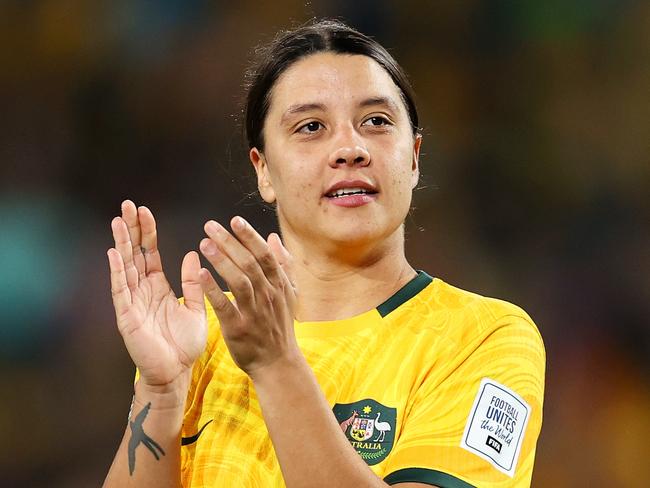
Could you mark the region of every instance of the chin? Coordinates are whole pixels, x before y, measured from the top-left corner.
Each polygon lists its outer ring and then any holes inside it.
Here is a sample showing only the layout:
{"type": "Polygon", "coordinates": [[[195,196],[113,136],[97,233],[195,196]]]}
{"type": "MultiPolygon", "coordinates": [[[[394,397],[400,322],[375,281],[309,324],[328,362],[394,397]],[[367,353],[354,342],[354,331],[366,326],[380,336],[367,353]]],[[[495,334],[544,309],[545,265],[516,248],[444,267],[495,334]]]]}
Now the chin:
{"type": "Polygon", "coordinates": [[[337,225],[333,225],[323,236],[323,239],[329,241],[337,247],[342,247],[355,248],[373,246],[379,244],[391,236],[402,225],[388,227],[380,225],[375,222],[368,222],[364,223],[354,222],[342,222],[337,225]]]}

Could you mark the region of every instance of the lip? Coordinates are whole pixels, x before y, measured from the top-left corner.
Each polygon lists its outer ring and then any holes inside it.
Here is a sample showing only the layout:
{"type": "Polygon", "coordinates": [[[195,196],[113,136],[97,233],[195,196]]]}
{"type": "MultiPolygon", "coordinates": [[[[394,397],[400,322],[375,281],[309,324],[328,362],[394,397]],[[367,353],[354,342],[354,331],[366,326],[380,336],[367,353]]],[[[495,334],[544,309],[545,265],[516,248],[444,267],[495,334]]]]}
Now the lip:
{"type": "Polygon", "coordinates": [[[335,183],[326,190],[323,195],[324,197],[329,198],[328,195],[340,189],[345,188],[361,188],[370,192],[374,193],[378,193],[377,188],[369,182],[362,180],[342,180],[335,183]]]}
{"type": "Polygon", "coordinates": [[[326,197],[331,204],[341,207],[351,208],[358,207],[368,204],[372,202],[376,199],[376,194],[355,194],[334,198],[326,197]]]}

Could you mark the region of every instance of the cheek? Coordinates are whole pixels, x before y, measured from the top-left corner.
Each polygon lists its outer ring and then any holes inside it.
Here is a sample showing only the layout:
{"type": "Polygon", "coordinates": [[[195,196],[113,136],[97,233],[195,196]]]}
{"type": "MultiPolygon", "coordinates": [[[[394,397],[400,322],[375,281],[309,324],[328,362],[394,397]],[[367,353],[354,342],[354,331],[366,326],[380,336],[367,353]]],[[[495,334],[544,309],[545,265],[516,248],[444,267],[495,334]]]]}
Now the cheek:
{"type": "Polygon", "coordinates": [[[412,154],[407,147],[394,147],[391,152],[390,156],[387,160],[388,167],[387,172],[389,180],[389,185],[396,196],[400,198],[404,198],[408,196],[409,200],[412,192],[412,154]]]}
{"type": "MultiPolygon", "coordinates": [[[[280,174],[276,176],[278,184],[276,184],[277,189],[276,193],[279,207],[284,207],[285,210],[293,213],[300,210],[310,203],[316,200],[316,193],[320,191],[316,183],[320,181],[313,171],[313,164],[299,162],[292,164],[286,163],[280,170],[280,174]]],[[[320,197],[317,204],[321,205],[320,197]]]]}

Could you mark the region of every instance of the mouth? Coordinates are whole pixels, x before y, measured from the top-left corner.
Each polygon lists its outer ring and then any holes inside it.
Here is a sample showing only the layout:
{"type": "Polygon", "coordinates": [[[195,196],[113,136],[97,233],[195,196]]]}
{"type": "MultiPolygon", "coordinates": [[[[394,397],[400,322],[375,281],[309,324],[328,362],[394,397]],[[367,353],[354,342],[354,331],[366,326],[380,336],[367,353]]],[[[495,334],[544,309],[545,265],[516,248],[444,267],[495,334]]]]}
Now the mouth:
{"type": "Polygon", "coordinates": [[[378,189],[369,182],[361,180],[343,180],[334,184],[325,192],[324,197],[329,202],[337,207],[346,208],[357,208],[371,203],[377,199],[378,189]]]}
{"type": "Polygon", "coordinates": [[[328,198],[335,199],[355,195],[373,195],[378,192],[367,188],[355,187],[351,187],[347,188],[343,187],[329,192],[324,195],[328,198]]]}
{"type": "Polygon", "coordinates": [[[330,199],[338,199],[357,195],[366,196],[376,195],[378,191],[377,187],[364,179],[344,179],[333,184],[325,191],[324,196],[330,199]]]}

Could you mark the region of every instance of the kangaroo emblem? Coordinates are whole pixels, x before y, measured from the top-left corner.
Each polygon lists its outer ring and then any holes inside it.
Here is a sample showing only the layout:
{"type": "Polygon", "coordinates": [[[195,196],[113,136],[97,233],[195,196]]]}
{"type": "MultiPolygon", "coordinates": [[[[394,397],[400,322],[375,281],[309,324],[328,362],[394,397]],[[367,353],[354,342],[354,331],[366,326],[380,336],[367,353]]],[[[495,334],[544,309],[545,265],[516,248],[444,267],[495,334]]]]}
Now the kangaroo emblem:
{"type": "Polygon", "coordinates": [[[349,418],[345,420],[339,424],[344,434],[345,433],[349,427],[354,421],[355,418],[359,415],[357,411],[355,410],[354,410],[349,418]]]}

